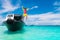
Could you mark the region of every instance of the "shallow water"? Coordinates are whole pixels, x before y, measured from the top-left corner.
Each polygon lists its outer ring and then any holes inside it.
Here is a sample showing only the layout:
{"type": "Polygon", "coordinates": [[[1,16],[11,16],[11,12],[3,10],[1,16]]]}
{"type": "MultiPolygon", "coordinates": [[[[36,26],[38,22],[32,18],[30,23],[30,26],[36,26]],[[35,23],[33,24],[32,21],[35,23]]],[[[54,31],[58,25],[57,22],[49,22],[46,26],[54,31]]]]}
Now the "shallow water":
{"type": "Polygon", "coordinates": [[[24,29],[20,31],[14,32],[9,32],[6,27],[7,26],[0,26],[0,40],[60,40],[60,26],[55,25],[57,26],[53,26],[49,25],[51,26],[24,26],[24,29]]]}

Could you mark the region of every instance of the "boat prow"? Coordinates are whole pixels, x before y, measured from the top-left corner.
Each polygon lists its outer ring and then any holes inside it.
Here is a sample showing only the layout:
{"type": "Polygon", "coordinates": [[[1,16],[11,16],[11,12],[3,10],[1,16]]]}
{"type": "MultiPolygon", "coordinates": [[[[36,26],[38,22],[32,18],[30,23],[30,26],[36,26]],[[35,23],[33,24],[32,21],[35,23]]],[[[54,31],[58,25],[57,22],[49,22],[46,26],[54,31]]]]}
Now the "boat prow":
{"type": "Polygon", "coordinates": [[[18,14],[14,15],[10,14],[11,15],[7,15],[5,23],[7,27],[7,28],[9,31],[13,31],[22,30],[24,25],[23,18],[23,16],[21,15],[16,15],[18,14]]]}

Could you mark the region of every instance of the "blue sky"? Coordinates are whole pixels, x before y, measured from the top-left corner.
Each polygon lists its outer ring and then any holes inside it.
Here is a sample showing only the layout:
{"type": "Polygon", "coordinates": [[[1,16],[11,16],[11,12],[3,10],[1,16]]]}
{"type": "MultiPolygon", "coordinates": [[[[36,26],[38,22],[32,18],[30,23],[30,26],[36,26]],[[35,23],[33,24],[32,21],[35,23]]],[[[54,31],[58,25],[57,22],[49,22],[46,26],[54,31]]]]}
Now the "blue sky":
{"type": "Polygon", "coordinates": [[[60,18],[59,18],[60,17],[60,0],[0,0],[0,20],[3,20],[7,14],[23,14],[22,7],[23,6],[29,10],[27,10],[27,13],[29,17],[28,19],[30,18],[30,19],[33,18],[33,22],[34,22],[34,19],[36,21],[36,18],[39,19],[37,21],[42,22],[38,24],[41,24],[42,23],[42,24],[52,24],[56,22],[56,24],[59,24],[60,23],[60,18]],[[32,17],[30,18],[30,15],[32,15],[32,17]],[[59,20],[59,23],[57,22],[59,20]],[[46,20],[48,20],[47,22],[46,20]],[[38,16],[39,15],[39,17],[38,16]],[[35,16],[37,16],[35,17],[35,16]],[[52,20],[52,19],[54,19],[52,20]],[[39,18],[40,17],[40,18],[39,18]],[[43,20],[44,20],[44,21],[43,20]],[[53,21],[54,21],[54,22],[53,21]],[[47,23],[48,22],[48,23],[47,23]]]}
{"type": "Polygon", "coordinates": [[[29,12],[28,10],[29,15],[31,12],[31,14],[35,14],[38,13],[38,14],[47,12],[55,10],[54,9],[53,2],[54,4],[55,0],[23,0],[25,1],[22,0],[22,5],[24,5],[26,7],[30,8],[34,6],[38,6],[38,8],[30,10],[29,12]]]}
{"type": "MultiPolygon", "coordinates": [[[[23,12],[21,7],[23,6],[27,8],[31,8],[35,6],[37,6],[37,8],[34,8],[26,12],[29,14],[40,14],[48,12],[53,11],[55,10],[54,5],[53,5],[55,1],[58,1],[59,3],[60,0],[10,0],[8,1],[12,4],[10,5],[17,6],[15,5],[19,4],[19,8],[18,8],[15,10],[10,12],[17,13],[18,13],[22,14],[23,12]]],[[[2,6],[1,8],[2,4],[4,1],[2,2],[1,0],[0,3],[1,6],[0,5],[0,10],[4,9],[3,8],[2,6]]],[[[6,11],[5,13],[7,13],[6,11]]],[[[7,5],[6,4],[6,6],[7,6],[7,5]]]]}

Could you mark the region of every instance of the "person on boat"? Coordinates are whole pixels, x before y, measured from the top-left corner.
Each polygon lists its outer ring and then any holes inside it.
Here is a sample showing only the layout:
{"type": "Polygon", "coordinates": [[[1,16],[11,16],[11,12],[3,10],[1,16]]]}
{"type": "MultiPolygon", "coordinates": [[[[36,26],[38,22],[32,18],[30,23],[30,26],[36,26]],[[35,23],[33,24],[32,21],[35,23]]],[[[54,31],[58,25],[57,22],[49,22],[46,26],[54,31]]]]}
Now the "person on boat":
{"type": "Polygon", "coordinates": [[[23,13],[24,11],[23,16],[26,17],[27,20],[27,8],[24,8],[22,5],[23,13]]]}

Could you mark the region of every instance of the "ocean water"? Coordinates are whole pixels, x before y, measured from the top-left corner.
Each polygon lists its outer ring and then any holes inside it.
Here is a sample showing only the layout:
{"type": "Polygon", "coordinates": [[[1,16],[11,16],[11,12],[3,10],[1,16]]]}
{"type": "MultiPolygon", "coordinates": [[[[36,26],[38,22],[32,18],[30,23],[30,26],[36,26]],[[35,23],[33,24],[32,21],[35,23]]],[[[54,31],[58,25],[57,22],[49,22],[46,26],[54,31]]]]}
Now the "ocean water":
{"type": "Polygon", "coordinates": [[[49,25],[45,26],[47,25],[43,26],[42,25],[40,26],[35,26],[31,25],[33,26],[25,26],[24,25],[23,30],[18,31],[14,32],[9,32],[6,27],[7,26],[0,26],[0,40],[60,40],[60,26],[56,25],[55,26],[53,25],[49,25]]]}

